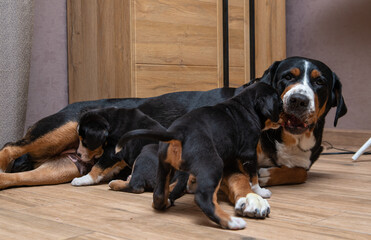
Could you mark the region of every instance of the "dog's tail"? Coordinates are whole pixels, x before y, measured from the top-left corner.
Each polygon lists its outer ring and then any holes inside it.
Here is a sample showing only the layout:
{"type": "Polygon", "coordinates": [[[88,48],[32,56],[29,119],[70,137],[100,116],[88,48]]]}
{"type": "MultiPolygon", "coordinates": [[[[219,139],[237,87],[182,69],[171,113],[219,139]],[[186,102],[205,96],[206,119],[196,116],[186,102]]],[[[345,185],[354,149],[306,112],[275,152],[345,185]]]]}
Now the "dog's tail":
{"type": "Polygon", "coordinates": [[[136,130],[130,131],[123,135],[118,142],[116,146],[115,151],[117,153],[121,151],[126,143],[132,139],[143,138],[161,141],[179,140],[175,135],[174,133],[169,132],[165,131],[153,130],[142,129],[138,129],[136,130]]]}

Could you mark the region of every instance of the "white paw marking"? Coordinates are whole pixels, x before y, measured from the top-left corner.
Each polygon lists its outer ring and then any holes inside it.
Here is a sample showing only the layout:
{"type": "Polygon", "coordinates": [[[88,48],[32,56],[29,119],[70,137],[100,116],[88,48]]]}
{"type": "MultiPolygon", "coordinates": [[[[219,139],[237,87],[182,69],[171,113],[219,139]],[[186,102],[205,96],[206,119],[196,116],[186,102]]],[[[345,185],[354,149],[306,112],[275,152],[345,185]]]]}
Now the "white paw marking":
{"type": "Polygon", "coordinates": [[[264,218],[268,216],[270,212],[270,206],[267,200],[262,198],[262,197],[254,193],[250,193],[245,196],[241,198],[236,202],[235,207],[235,213],[241,216],[245,216],[255,218],[264,218]]]}
{"type": "Polygon", "coordinates": [[[268,182],[270,179],[270,174],[269,169],[271,168],[260,168],[259,171],[259,182],[260,186],[266,186],[268,182]]]}
{"type": "Polygon", "coordinates": [[[93,181],[92,177],[88,174],[81,177],[75,178],[74,178],[71,183],[74,186],[83,186],[95,184],[94,179],[93,181]]]}
{"type": "Polygon", "coordinates": [[[236,230],[243,229],[246,227],[246,222],[241,218],[235,217],[231,217],[231,219],[232,220],[228,221],[228,229],[236,230]]]}
{"type": "Polygon", "coordinates": [[[270,175],[269,169],[271,168],[260,168],[259,171],[259,177],[269,177],[270,175]]]}
{"type": "Polygon", "coordinates": [[[270,198],[272,194],[271,191],[265,188],[262,188],[258,185],[260,184],[256,184],[251,187],[254,192],[264,198],[270,198]]]}

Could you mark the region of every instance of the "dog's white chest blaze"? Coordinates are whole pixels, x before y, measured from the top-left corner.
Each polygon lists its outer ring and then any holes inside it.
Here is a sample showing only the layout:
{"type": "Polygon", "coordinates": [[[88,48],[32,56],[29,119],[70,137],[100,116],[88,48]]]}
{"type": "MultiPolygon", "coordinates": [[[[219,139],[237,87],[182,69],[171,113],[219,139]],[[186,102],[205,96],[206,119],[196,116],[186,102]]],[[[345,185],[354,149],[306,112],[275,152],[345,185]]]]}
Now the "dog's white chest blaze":
{"type": "Polygon", "coordinates": [[[277,164],[281,166],[282,165],[289,167],[301,167],[307,169],[310,167],[311,163],[310,159],[311,153],[310,149],[315,145],[315,138],[312,132],[308,137],[304,134],[299,136],[295,138],[296,140],[296,144],[290,145],[286,145],[283,143],[276,142],[277,156],[277,164]]]}

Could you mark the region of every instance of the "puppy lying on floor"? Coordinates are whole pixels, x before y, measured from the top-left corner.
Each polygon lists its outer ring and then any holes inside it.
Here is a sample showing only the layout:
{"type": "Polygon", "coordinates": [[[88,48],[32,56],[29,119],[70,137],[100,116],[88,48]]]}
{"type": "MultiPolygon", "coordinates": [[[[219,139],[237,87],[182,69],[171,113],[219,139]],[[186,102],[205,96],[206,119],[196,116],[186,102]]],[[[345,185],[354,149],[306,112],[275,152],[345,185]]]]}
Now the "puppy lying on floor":
{"type": "MultiPolygon", "coordinates": [[[[282,110],[282,102],[277,92],[271,87],[264,83],[257,83],[248,87],[236,96],[220,104],[210,107],[203,107],[192,111],[174,121],[167,131],[161,130],[137,130],[129,132],[121,138],[116,148],[116,152],[120,152],[127,141],[138,138],[147,138],[160,140],[158,156],[159,162],[157,177],[157,184],[154,190],[153,201],[153,208],[160,210],[169,208],[169,182],[175,169],[188,172],[197,178],[197,188],[195,194],[195,202],[210,219],[224,228],[233,229],[243,229],[247,225],[242,218],[232,217],[222,210],[217,202],[217,194],[222,178],[224,169],[239,169],[249,176],[252,183],[249,195],[255,193],[268,198],[271,194],[269,190],[260,188],[257,173],[257,156],[256,149],[262,129],[280,125],[272,123],[279,121],[279,117],[282,110]]],[[[258,214],[263,218],[269,214],[269,203],[260,198],[265,205],[258,214]]]]}

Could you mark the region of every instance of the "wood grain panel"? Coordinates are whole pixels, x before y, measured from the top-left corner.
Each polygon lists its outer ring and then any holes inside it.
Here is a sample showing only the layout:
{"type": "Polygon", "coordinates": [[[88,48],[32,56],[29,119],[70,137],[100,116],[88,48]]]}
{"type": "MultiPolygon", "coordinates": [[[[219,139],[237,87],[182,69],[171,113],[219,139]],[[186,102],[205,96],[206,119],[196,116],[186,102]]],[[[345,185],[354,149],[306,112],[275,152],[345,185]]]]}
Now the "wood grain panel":
{"type": "Polygon", "coordinates": [[[256,76],[260,77],[267,68],[275,61],[284,59],[286,56],[286,36],[285,5],[285,0],[260,0],[255,2],[255,24],[256,30],[255,34],[256,38],[256,76]]]}
{"type": "Polygon", "coordinates": [[[97,48],[97,30],[96,25],[97,21],[97,17],[96,13],[97,9],[97,1],[91,1],[89,5],[85,0],[68,0],[67,3],[68,38],[68,67],[69,71],[68,75],[69,79],[69,101],[70,103],[84,99],[84,100],[91,99],[98,96],[98,72],[97,67],[98,63],[96,46],[97,48]]]}
{"type": "Polygon", "coordinates": [[[207,90],[218,87],[217,76],[217,71],[216,67],[202,66],[188,66],[166,65],[148,65],[138,64],[136,67],[136,87],[137,91],[135,97],[145,97],[161,95],[161,94],[178,91],[207,90]]]}
{"type": "Polygon", "coordinates": [[[245,0],[241,1],[242,0],[230,0],[228,5],[229,29],[229,51],[230,57],[229,63],[230,67],[244,67],[245,54],[244,37],[245,23],[244,8],[244,4],[245,0]]]}
{"type": "Polygon", "coordinates": [[[245,68],[243,67],[230,67],[229,72],[230,70],[230,87],[238,88],[239,87],[246,83],[245,76],[245,68]]]}
{"type": "Polygon", "coordinates": [[[229,9],[229,37],[230,71],[230,87],[238,87],[245,83],[250,81],[250,51],[249,47],[250,43],[249,34],[249,0],[231,0],[228,7],[229,9]]]}
{"type": "Polygon", "coordinates": [[[67,0],[68,38],[69,98],[70,103],[83,100],[90,100],[102,98],[127,97],[131,96],[131,86],[130,68],[130,47],[128,40],[128,35],[130,23],[126,21],[129,8],[127,8],[129,1],[113,0],[109,1],[97,0],[67,0]]]}
{"type": "MultiPolygon", "coordinates": [[[[68,40],[69,98],[71,102],[104,98],[146,96],[151,96],[173,91],[188,90],[204,90],[216,87],[221,87],[223,82],[222,25],[222,0],[191,0],[187,1],[175,0],[129,0],[125,1],[117,0],[106,1],[102,0],[67,0],[68,40]]],[[[257,2],[256,7],[257,34],[256,47],[257,56],[256,63],[258,77],[274,60],[284,58],[285,47],[284,10],[284,0],[275,1],[263,0],[257,2]]],[[[248,0],[231,0],[229,4],[230,78],[230,86],[239,86],[250,80],[248,0]]]]}
{"type": "Polygon", "coordinates": [[[135,25],[135,56],[137,64],[147,63],[154,64],[170,64],[208,66],[217,66],[217,0],[200,1],[192,0],[188,1],[176,0],[139,0],[134,3],[135,25]]]}

